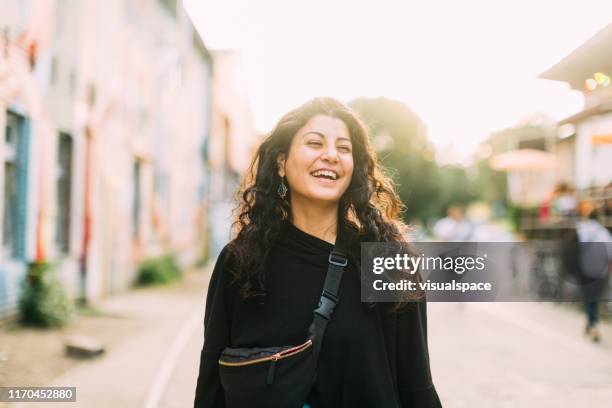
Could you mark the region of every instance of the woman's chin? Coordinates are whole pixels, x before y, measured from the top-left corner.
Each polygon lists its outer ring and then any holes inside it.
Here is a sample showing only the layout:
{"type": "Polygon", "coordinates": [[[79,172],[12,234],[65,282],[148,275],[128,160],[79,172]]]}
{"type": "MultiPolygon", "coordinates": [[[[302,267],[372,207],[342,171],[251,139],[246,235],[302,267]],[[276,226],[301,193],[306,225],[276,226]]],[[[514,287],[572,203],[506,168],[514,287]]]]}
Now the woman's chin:
{"type": "Polygon", "coordinates": [[[340,199],[341,195],[334,191],[319,191],[315,192],[311,193],[313,194],[309,194],[308,199],[312,200],[313,201],[320,202],[337,203],[340,199]]]}
{"type": "Polygon", "coordinates": [[[332,203],[340,201],[340,196],[336,192],[307,191],[300,193],[294,190],[292,193],[291,200],[293,204],[315,203],[319,204],[324,203],[332,203]]]}

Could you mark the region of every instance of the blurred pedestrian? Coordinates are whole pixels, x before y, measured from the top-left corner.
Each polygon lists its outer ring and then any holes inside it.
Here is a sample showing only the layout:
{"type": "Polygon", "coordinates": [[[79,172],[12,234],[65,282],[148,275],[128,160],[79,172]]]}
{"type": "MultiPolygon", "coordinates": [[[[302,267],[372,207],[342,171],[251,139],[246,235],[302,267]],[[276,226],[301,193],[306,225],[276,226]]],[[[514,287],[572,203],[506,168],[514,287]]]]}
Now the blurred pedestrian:
{"type": "Polygon", "coordinates": [[[604,189],[603,194],[604,196],[603,213],[605,225],[608,231],[612,232],[612,181],[604,189]]]}
{"type": "Polygon", "coordinates": [[[542,202],[538,208],[538,221],[543,224],[549,222],[551,217],[552,208],[556,193],[556,188],[555,190],[550,191],[542,202]]]}
{"type": "Polygon", "coordinates": [[[565,218],[575,216],[577,215],[578,203],[575,190],[567,183],[563,182],[558,184],[555,196],[553,200],[553,209],[556,215],[565,218]]]}
{"type": "Polygon", "coordinates": [[[469,220],[465,218],[463,206],[457,204],[452,204],[447,209],[447,216],[437,221],[433,228],[433,233],[435,238],[441,241],[452,242],[464,242],[470,240],[473,232],[473,227],[469,220]]]}
{"type": "Polygon", "coordinates": [[[407,239],[412,242],[416,242],[423,241],[427,238],[427,235],[425,229],[421,220],[417,218],[410,221],[409,227],[407,235],[407,239]]]}
{"type": "Polygon", "coordinates": [[[581,217],[576,226],[576,233],[578,244],[578,266],[581,279],[581,287],[587,318],[585,329],[585,334],[595,342],[600,341],[600,335],[597,326],[599,318],[598,304],[608,287],[609,275],[612,259],[612,234],[597,221],[595,210],[590,203],[584,203],[581,207],[581,217]]]}

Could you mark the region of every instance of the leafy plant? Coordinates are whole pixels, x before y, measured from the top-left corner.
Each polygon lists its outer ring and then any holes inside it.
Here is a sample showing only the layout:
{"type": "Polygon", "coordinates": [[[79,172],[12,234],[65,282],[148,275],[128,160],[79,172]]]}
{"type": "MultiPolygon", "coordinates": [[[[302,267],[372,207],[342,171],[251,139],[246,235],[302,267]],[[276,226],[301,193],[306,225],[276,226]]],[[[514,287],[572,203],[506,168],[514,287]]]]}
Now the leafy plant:
{"type": "Polygon", "coordinates": [[[168,254],[158,257],[153,257],[145,259],[140,265],[137,274],[136,285],[143,286],[168,283],[178,279],[182,276],[182,271],[178,264],[175,254],[168,254]]]}
{"type": "Polygon", "coordinates": [[[55,268],[51,264],[44,262],[36,262],[29,264],[25,279],[22,282],[22,288],[19,302],[20,314],[20,320],[23,324],[44,327],[61,327],[68,323],[74,312],[74,305],[66,296],[62,286],[55,273],[55,268]]]}

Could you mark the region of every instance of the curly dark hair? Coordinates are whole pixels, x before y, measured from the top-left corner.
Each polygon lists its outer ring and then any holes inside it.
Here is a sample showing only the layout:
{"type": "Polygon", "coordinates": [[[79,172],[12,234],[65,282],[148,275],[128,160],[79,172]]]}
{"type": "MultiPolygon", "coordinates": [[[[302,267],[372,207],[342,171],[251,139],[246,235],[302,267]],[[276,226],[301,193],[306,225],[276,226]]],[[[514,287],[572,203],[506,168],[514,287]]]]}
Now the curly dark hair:
{"type": "Polygon", "coordinates": [[[290,202],[291,187],[285,198],[281,198],[276,192],[281,179],[278,173],[277,157],[282,153],[287,155],[294,135],[315,115],[324,115],[342,120],[347,127],[351,138],[354,168],[350,184],[340,200],[338,208],[338,219],[345,230],[355,232],[349,235],[349,254],[354,254],[359,242],[366,240],[373,242],[404,242],[405,225],[399,217],[404,208],[389,177],[385,173],[371,146],[366,127],[351,109],[334,98],[314,98],[284,115],[273,130],[260,145],[240,188],[237,195],[238,206],[234,211],[235,220],[233,226],[236,236],[228,245],[228,258],[232,258],[233,281],[239,283],[242,298],[265,295],[266,270],[265,265],[270,251],[281,234],[283,223],[292,217],[290,202]]]}

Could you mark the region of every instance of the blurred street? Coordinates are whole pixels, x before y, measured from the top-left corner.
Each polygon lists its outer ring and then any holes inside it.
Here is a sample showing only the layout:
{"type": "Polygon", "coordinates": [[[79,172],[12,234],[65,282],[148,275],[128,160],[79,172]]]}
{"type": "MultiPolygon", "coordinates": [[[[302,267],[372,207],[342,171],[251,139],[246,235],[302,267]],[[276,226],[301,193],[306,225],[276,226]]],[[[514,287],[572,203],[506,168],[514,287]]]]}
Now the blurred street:
{"type": "Polygon", "coordinates": [[[601,325],[602,343],[595,344],[581,337],[585,322],[582,314],[566,305],[562,306],[548,303],[428,303],[429,329],[429,346],[433,377],[444,407],[456,408],[465,407],[578,407],[600,408],[609,407],[612,400],[612,327],[609,323],[601,325]]]}
{"type": "MultiPolygon", "coordinates": [[[[36,361],[23,360],[28,357],[47,362],[60,359],[73,366],[46,384],[22,376],[19,383],[9,383],[16,386],[23,385],[77,386],[77,403],[70,406],[85,407],[186,407],[193,403],[200,350],[202,346],[204,301],[209,274],[202,271],[193,271],[185,276],[184,280],[172,286],[142,289],[116,296],[95,306],[102,316],[87,320],[85,325],[82,318],[69,328],[70,333],[77,333],[105,341],[106,351],[102,356],[89,360],[73,360],[64,356],[60,339],[67,333],[49,332],[38,338],[42,350],[32,353],[23,347],[17,348],[24,331],[4,333],[0,340],[3,345],[13,344],[17,347],[7,353],[10,359],[20,359],[31,367],[36,367],[36,361]],[[109,338],[107,333],[119,329],[123,332],[121,337],[109,338]],[[114,317],[114,324],[108,325],[106,317],[114,317]]],[[[5,404],[0,403],[0,407],[32,407],[33,403],[5,404]]],[[[66,403],[44,403],[45,407],[66,406],[66,403]]]]}
{"type": "MultiPolygon", "coordinates": [[[[602,343],[594,344],[581,337],[584,319],[581,313],[568,305],[533,303],[429,303],[429,342],[433,376],[444,406],[453,408],[468,407],[608,407],[612,396],[612,324],[601,324],[602,343]]],[[[51,382],[55,386],[77,386],[77,407],[186,407],[192,405],[203,337],[202,317],[209,271],[196,271],[187,275],[185,281],[171,287],[141,290],[116,297],[99,305],[103,312],[128,319],[134,323],[124,336],[111,343],[103,357],[78,364],[51,382]]],[[[0,405],[10,407],[33,406],[29,403],[0,405]]],[[[95,326],[89,326],[87,334],[96,336],[95,326]]],[[[44,404],[49,407],[66,405],[44,404]]]]}

